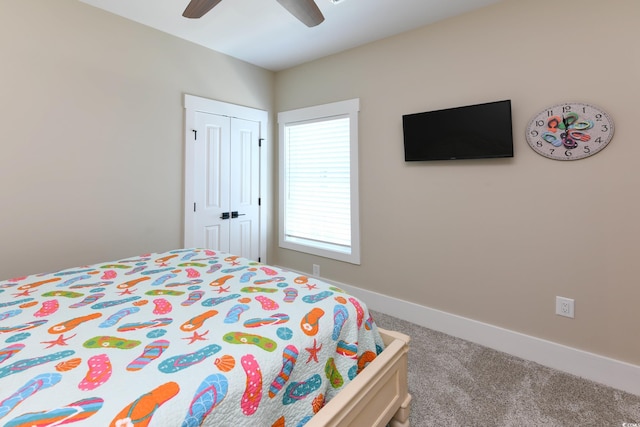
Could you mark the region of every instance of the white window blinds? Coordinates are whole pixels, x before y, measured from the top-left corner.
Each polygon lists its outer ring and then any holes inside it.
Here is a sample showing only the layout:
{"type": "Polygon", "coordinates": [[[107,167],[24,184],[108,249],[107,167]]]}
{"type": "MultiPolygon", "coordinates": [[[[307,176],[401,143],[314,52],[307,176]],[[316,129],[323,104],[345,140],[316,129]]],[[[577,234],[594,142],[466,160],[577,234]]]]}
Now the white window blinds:
{"type": "Polygon", "coordinates": [[[286,173],[287,204],[285,233],[288,237],[314,240],[323,243],[341,246],[348,250],[351,244],[350,215],[350,159],[349,118],[342,117],[308,123],[287,125],[285,129],[286,134],[285,141],[287,154],[285,167],[286,173]]]}
{"type": "Polygon", "coordinates": [[[311,115],[280,113],[281,180],[280,245],[285,247],[352,262],[359,263],[357,204],[357,127],[354,113],[347,112],[343,109],[333,111],[295,110],[296,114],[305,111],[311,115]]]}

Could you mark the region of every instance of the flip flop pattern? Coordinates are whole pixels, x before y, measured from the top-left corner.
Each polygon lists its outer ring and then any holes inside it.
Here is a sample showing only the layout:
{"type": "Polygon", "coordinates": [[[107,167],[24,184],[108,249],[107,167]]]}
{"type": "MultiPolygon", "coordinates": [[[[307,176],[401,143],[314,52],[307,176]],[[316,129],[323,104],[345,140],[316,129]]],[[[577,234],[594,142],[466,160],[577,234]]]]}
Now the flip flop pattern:
{"type": "Polygon", "coordinates": [[[189,248],[140,256],[49,273],[0,281],[0,425],[13,427],[75,425],[130,427],[214,426],[231,424],[240,425],[303,425],[385,348],[365,303],[322,281],[225,253],[189,248]]]}

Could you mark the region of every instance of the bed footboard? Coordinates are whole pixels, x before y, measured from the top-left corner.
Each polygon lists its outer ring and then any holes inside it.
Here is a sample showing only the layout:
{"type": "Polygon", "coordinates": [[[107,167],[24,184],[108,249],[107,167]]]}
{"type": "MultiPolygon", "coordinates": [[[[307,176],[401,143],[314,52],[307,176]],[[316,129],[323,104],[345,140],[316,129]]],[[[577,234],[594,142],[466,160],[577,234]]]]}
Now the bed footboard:
{"type": "Polygon", "coordinates": [[[406,335],[398,332],[378,328],[385,344],[385,350],[333,399],[324,406],[305,426],[310,427],[330,427],[363,426],[382,427],[388,424],[392,427],[409,427],[409,415],[411,396],[408,392],[408,380],[407,376],[408,362],[408,354],[410,338],[406,335]]]}

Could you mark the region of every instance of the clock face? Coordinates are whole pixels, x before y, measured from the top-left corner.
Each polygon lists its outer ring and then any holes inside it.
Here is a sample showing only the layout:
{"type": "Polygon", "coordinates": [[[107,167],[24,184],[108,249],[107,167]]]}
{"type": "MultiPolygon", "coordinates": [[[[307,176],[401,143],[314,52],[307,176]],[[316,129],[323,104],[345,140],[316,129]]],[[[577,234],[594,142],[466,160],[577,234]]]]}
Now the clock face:
{"type": "Polygon", "coordinates": [[[526,139],[531,148],[541,155],[556,160],[576,160],[591,156],[604,149],[611,140],[614,132],[614,125],[612,120],[606,112],[592,105],[580,103],[563,103],[546,108],[533,117],[526,129],[526,139]]]}

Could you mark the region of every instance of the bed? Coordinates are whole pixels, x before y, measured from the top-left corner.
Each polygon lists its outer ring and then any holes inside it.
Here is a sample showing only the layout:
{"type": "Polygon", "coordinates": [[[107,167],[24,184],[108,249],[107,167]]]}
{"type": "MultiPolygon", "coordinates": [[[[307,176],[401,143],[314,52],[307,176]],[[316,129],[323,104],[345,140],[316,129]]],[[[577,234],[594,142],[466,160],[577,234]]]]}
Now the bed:
{"type": "Polygon", "coordinates": [[[0,423],[6,427],[73,425],[129,427],[134,426],[349,426],[407,426],[411,396],[407,389],[407,357],[409,338],[403,334],[378,328],[364,303],[336,287],[313,278],[232,255],[204,249],[190,248],[144,255],[49,273],[16,278],[0,282],[0,423]]]}

